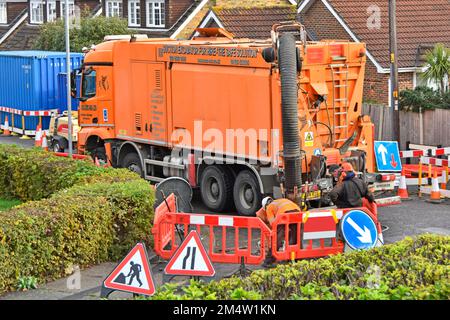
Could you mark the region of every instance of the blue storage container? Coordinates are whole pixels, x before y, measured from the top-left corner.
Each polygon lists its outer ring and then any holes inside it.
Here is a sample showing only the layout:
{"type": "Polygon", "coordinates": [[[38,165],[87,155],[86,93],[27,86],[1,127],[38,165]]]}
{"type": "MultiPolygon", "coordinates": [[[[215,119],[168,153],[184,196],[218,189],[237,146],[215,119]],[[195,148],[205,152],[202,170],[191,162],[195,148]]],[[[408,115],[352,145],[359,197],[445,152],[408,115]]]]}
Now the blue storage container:
{"type": "MultiPolygon", "coordinates": [[[[66,73],[60,73],[58,76],[58,95],[57,99],[59,100],[59,104],[63,107],[59,108],[60,112],[67,110],[67,86],[66,73]]],[[[78,94],[80,92],[81,84],[81,74],[77,74],[76,79],[76,86],[78,94]]],[[[79,103],[78,99],[74,98],[72,98],[72,110],[77,112],[79,103]]]]}
{"type": "MultiPolygon", "coordinates": [[[[67,109],[66,96],[66,86],[61,87],[61,78],[60,73],[66,73],[66,52],[35,51],[4,51],[0,53],[0,106],[8,107],[25,111],[33,111],[57,109],[61,112],[67,109]]],[[[83,54],[79,53],[71,53],[71,69],[79,68],[82,64],[83,54]]],[[[35,130],[39,120],[38,117],[29,116],[25,118],[25,130],[35,130]]],[[[22,120],[20,116],[14,116],[14,128],[22,128],[22,120]]],[[[43,129],[48,129],[49,121],[49,117],[42,117],[43,129]]],[[[72,101],[72,107],[76,110],[78,103],[74,98],[72,101]]],[[[5,112],[1,112],[1,122],[3,125],[6,114],[5,112]]],[[[9,115],[9,122],[12,123],[11,115],[9,115]]]]}

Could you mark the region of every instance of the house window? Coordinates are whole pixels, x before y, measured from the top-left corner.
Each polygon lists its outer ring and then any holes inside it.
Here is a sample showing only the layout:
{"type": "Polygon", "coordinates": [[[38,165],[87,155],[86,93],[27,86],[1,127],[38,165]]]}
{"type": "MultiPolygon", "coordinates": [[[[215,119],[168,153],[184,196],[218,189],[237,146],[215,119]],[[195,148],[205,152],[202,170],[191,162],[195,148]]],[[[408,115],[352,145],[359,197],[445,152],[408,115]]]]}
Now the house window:
{"type": "Polygon", "coordinates": [[[47,1],[47,20],[48,22],[52,22],[56,20],[57,19],[56,6],[56,1],[47,1]]]}
{"type": "Polygon", "coordinates": [[[106,16],[109,17],[122,17],[122,1],[107,1],[106,4],[106,16]]]}
{"type": "Polygon", "coordinates": [[[43,22],[43,7],[44,9],[43,1],[37,0],[32,0],[30,4],[30,9],[31,7],[30,14],[30,21],[31,23],[42,24],[43,22]]]}
{"type": "Polygon", "coordinates": [[[2,24],[6,24],[7,22],[7,5],[5,1],[0,1],[0,23],[2,24]]]}
{"type": "Polygon", "coordinates": [[[128,20],[129,26],[140,26],[141,22],[140,17],[140,1],[129,1],[128,4],[128,20]]]}
{"type": "Polygon", "coordinates": [[[165,4],[164,0],[147,0],[147,4],[146,2],[147,8],[146,12],[147,14],[147,26],[150,27],[164,27],[165,25],[165,4]]]}
{"type": "MultiPolygon", "coordinates": [[[[75,7],[74,0],[69,0],[69,17],[74,17],[75,15],[75,7]]],[[[66,13],[65,0],[61,0],[60,11],[61,9],[60,13],[61,17],[65,17],[66,13]]]]}

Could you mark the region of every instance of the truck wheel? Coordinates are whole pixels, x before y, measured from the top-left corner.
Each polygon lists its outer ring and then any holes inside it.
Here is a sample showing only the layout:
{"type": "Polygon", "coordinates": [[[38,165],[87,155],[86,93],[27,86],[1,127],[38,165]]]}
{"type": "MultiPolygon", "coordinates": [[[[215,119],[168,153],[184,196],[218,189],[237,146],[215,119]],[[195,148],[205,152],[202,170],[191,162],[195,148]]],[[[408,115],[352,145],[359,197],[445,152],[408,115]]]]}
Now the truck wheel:
{"type": "Polygon", "coordinates": [[[239,173],[237,177],[234,185],[233,192],[234,201],[237,211],[242,215],[248,216],[253,215],[259,210],[261,206],[262,196],[258,181],[255,176],[250,170],[244,170],[239,173]]]}
{"type": "Polygon", "coordinates": [[[122,168],[126,168],[133,172],[134,172],[143,177],[143,171],[141,161],[139,157],[136,153],[128,153],[124,158],[121,165],[122,168]]]}
{"type": "Polygon", "coordinates": [[[64,147],[61,146],[58,140],[52,139],[52,148],[53,152],[63,152],[65,151],[64,147]]]}
{"type": "Polygon", "coordinates": [[[225,210],[232,205],[232,193],[233,185],[231,173],[225,168],[219,166],[211,165],[206,167],[201,176],[200,183],[201,196],[204,204],[211,210],[220,212],[225,210]]]}

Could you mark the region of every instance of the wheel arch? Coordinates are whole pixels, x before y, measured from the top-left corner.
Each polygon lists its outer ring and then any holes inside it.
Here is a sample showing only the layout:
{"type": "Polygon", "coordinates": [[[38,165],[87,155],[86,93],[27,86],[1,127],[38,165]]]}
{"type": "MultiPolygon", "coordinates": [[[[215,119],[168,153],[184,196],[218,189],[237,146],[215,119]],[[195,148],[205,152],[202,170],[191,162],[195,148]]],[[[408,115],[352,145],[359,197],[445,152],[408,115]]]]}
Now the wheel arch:
{"type": "Polygon", "coordinates": [[[145,173],[145,169],[144,156],[142,153],[142,148],[141,150],[140,145],[134,142],[130,141],[126,141],[122,143],[118,149],[117,154],[117,164],[119,167],[121,163],[126,155],[132,152],[137,154],[139,157],[141,162],[141,166],[145,173]]]}

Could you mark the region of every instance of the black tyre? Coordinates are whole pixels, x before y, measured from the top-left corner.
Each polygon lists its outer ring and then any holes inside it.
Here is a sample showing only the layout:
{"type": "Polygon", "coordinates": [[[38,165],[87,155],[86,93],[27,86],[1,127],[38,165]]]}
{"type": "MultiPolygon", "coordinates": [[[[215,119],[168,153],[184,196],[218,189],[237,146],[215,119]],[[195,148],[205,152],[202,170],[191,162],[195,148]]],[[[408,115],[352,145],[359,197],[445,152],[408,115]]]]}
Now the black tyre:
{"type": "Polygon", "coordinates": [[[239,214],[247,216],[255,215],[255,214],[261,207],[262,196],[260,187],[258,182],[255,176],[251,171],[247,170],[243,170],[237,175],[236,180],[234,184],[233,193],[234,202],[237,210],[239,214]]]}
{"type": "Polygon", "coordinates": [[[232,198],[233,196],[233,177],[229,169],[225,167],[212,165],[206,167],[201,176],[200,183],[201,196],[204,204],[211,210],[221,212],[227,210],[233,202],[232,198]]]}
{"type": "Polygon", "coordinates": [[[124,157],[122,162],[121,165],[122,168],[126,168],[138,174],[142,177],[144,177],[144,174],[140,158],[139,158],[138,154],[134,153],[129,153],[124,157]]]}
{"type": "Polygon", "coordinates": [[[53,152],[63,152],[65,151],[64,146],[61,146],[60,142],[58,140],[52,139],[51,147],[53,152]]]}

